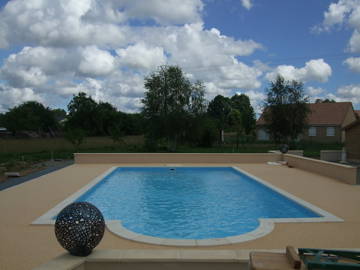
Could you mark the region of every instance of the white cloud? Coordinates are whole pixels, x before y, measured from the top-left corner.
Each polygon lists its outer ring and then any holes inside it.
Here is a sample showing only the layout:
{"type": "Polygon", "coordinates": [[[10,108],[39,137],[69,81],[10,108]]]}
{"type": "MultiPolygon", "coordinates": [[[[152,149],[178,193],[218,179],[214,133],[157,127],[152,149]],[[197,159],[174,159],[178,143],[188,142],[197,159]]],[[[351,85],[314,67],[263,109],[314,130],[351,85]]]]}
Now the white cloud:
{"type": "Polygon", "coordinates": [[[11,86],[19,88],[24,87],[32,87],[39,86],[47,82],[47,76],[42,67],[48,64],[48,62],[52,62],[52,59],[48,58],[41,58],[47,55],[45,51],[40,48],[37,50],[33,50],[29,47],[25,47],[19,54],[12,54],[8,57],[3,66],[0,70],[0,78],[7,81],[11,86]]]}
{"type": "Polygon", "coordinates": [[[200,13],[204,6],[201,0],[155,0],[137,1],[130,0],[124,1],[127,9],[126,12],[128,16],[143,19],[152,18],[157,22],[161,24],[180,24],[197,22],[201,21],[201,17],[200,13]]]}
{"type": "Polygon", "coordinates": [[[310,97],[319,96],[319,95],[324,93],[325,91],[324,89],[319,87],[314,87],[311,86],[307,87],[306,91],[307,93],[310,97]]]}
{"type": "Polygon", "coordinates": [[[158,66],[166,63],[166,58],[163,48],[159,47],[148,47],[145,43],[141,42],[123,49],[115,50],[119,56],[119,61],[121,65],[127,65],[131,67],[137,68],[154,69],[158,66]]]}
{"type": "MultiPolygon", "coordinates": [[[[61,0],[52,1],[26,0],[11,0],[0,13],[0,47],[11,46],[24,46],[20,51],[9,56],[0,68],[0,88],[7,84],[9,89],[30,89],[36,98],[40,96],[45,100],[50,99],[52,103],[58,98],[64,100],[81,91],[87,92],[97,99],[103,99],[114,104],[120,109],[132,111],[138,109],[144,92],[143,78],[162,64],[179,65],[192,81],[198,79],[205,81],[210,96],[216,93],[231,94],[236,89],[254,90],[261,86],[260,76],[267,70],[267,66],[257,61],[250,65],[241,62],[241,57],[251,55],[254,51],[262,49],[262,45],[252,40],[243,40],[224,35],[217,29],[205,29],[201,18],[203,6],[202,0],[153,0],[141,1],[123,0],[61,0]],[[152,20],[157,24],[153,26],[131,26],[130,19],[143,20],[152,20]]],[[[20,91],[16,90],[14,96],[20,91]]]]}
{"type": "Polygon", "coordinates": [[[349,48],[351,52],[359,53],[360,51],[360,32],[357,30],[355,30],[352,35],[349,42],[349,48]]]}
{"type": "Polygon", "coordinates": [[[92,96],[97,101],[108,102],[115,105],[119,109],[130,112],[138,111],[141,106],[141,99],[145,90],[143,86],[143,78],[139,76],[135,76],[119,72],[115,72],[107,81],[90,78],[85,79],[83,82],[77,84],[62,82],[58,82],[55,87],[57,94],[64,97],[82,92],[84,92],[92,96]]]}
{"type": "Polygon", "coordinates": [[[150,0],[144,1],[122,0],[123,1],[111,0],[104,1],[98,0],[59,0],[49,1],[27,0],[13,0],[8,2],[4,8],[0,13],[0,47],[5,48],[9,43],[34,43],[45,46],[67,46],[80,45],[85,46],[89,45],[108,46],[113,46],[123,44],[127,42],[125,37],[128,27],[124,25],[120,27],[119,24],[125,22],[130,19],[151,19],[162,24],[180,24],[197,22],[201,22],[201,12],[203,8],[203,4],[201,0],[150,0]]]}
{"type": "Polygon", "coordinates": [[[332,74],[332,70],[329,64],[328,64],[322,59],[316,59],[305,62],[305,66],[301,68],[297,68],[293,66],[289,65],[281,65],[275,68],[275,70],[266,74],[266,79],[273,81],[277,75],[281,75],[287,80],[294,80],[304,82],[313,81],[326,82],[331,75],[332,74]]]}
{"type": "Polygon", "coordinates": [[[360,104],[360,85],[358,84],[353,84],[351,85],[347,85],[339,88],[336,93],[338,97],[339,97],[343,100],[350,101],[354,103],[355,104],[360,104]]]}
{"type": "Polygon", "coordinates": [[[360,51],[360,0],[340,0],[336,3],[331,3],[327,11],[324,12],[324,18],[323,22],[321,26],[316,27],[317,30],[324,31],[322,30],[329,31],[333,27],[337,25],[341,27],[344,25],[347,25],[354,29],[353,33],[348,46],[349,51],[356,53],[360,51]]]}
{"type": "Polygon", "coordinates": [[[344,63],[349,67],[349,69],[353,71],[354,72],[360,73],[360,57],[351,57],[347,59],[346,59],[344,63]]]}
{"type": "Polygon", "coordinates": [[[239,62],[235,64],[230,66],[224,66],[220,68],[221,73],[219,73],[219,80],[218,85],[223,88],[233,89],[238,88],[250,89],[259,88],[262,84],[258,81],[258,77],[263,74],[261,71],[255,68],[247,66],[243,63],[239,62]]]}
{"type": "Polygon", "coordinates": [[[354,106],[359,106],[360,104],[360,85],[358,84],[352,84],[350,85],[346,85],[341,87],[337,89],[335,93],[325,93],[327,92],[322,93],[322,95],[315,97],[312,98],[312,101],[315,101],[317,98],[322,99],[332,99],[338,102],[352,102],[354,106]]]}
{"type": "Polygon", "coordinates": [[[41,96],[37,94],[30,88],[14,88],[6,86],[1,86],[0,84],[0,101],[1,99],[0,108],[0,112],[3,112],[26,101],[35,101],[42,102],[44,101],[41,96]]]}
{"type": "Polygon", "coordinates": [[[253,5],[252,0],[241,0],[241,2],[242,6],[248,10],[249,10],[251,9],[253,5]]]}
{"type": "Polygon", "coordinates": [[[0,24],[5,25],[5,33],[1,34],[5,37],[6,42],[1,42],[3,47],[6,43],[17,44],[32,43],[45,46],[51,45],[59,47],[77,45],[107,45],[120,43],[124,41],[124,33],[125,29],[117,27],[113,24],[109,23],[105,12],[99,15],[93,20],[86,20],[86,16],[93,10],[101,9],[102,4],[98,1],[86,0],[39,1],[37,0],[14,0],[8,2],[4,8],[0,13],[0,24]]]}
{"type": "Polygon", "coordinates": [[[12,87],[38,87],[43,86],[49,81],[64,76],[69,76],[75,79],[75,75],[88,77],[93,75],[93,77],[106,75],[112,72],[115,67],[115,60],[108,51],[101,50],[94,46],[82,47],[71,49],[44,47],[24,47],[19,53],[10,55],[6,60],[4,64],[0,69],[0,78],[5,79],[12,87]]]}
{"type": "Polygon", "coordinates": [[[349,11],[349,7],[345,2],[347,1],[340,1],[337,3],[331,3],[327,11],[324,12],[324,22],[323,22],[325,27],[329,27],[335,24],[340,24],[344,22],[345,16],[349,11]]]}
{"type": "Polygon", "coordinates": [[[101,76],[106,75],[110,73],[114,70],[115,66],[115,60],[113,56],[107,51],[101,50],[94,46],[90,46],[84,48],[81,53],[82,57],[81,61],[79,65],[79,70],[82,75],[89,76],[101,76]]]}

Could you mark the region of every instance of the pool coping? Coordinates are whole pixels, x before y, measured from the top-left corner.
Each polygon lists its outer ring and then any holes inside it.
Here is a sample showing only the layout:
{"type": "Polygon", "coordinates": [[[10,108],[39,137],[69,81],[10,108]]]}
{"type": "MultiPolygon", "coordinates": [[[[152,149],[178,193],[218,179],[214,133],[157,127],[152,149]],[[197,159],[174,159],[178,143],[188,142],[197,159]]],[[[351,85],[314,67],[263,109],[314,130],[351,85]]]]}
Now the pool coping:
{"type": "MultiPolygon", "coordinates": [[[[132,241],[158,245],[173,246],[208,246],[229,245],[253,240],[269,234],[275,228],[275,223],[312,222],[343,222],[344,220],[306,201],[297,197],[292,194],[277,187],[239,168],[235,166],[219,166],[231,168],[252,178],[258,182],[291,200],[292,200],[304,207],[322,216],[323,217],[311,218],[259,218],[259,226],[253,231],[240,235],[221,238],[205,239],[173,239],[148,236],[131,231],[123,226],[121,220],[105,220],[106,226],[109,231],[116,235],[132,241]]],[[[34,225],[52,225],[56,222],[52,218],[58,214],[64,207],[73,202],[103,179],[105,177],[121,166],[114,166],[95,178],[76,192],[61,202],[31,223],[34,225]]],[[[180,164],[168,164],[161,166],[140,166],[143,167],[201,167],[199,166],[183,166],[180,164]]],[[[135,166],[123,166],[126,167],[137,167],[135,166]]],[[[220,167],[218,166],[210,166],[213,167],[220,167]]]]}

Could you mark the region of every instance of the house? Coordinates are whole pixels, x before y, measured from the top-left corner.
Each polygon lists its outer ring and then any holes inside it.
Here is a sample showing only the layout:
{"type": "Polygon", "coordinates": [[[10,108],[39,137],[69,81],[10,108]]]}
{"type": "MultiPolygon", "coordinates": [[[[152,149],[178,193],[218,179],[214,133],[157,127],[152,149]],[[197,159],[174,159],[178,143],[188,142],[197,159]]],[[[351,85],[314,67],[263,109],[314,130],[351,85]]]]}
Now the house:
{"type": "Polygon", "coordinates": [[[345,145],[347,160],[353,162],[360,162],[360,116],[357,120],[344,127],[345,134],[346,138],[345,145]]]}
{"type": "Polygon", "coordinates": [[[5,137],[11,135],[11,131],[10,133],[5,127],[0,127],[0,137],[5,137]]]}
{"type": "MultiPolygon", "coordinates": [[[[310,112],[308,118],[308,126],[300,136],[299,139],[307,141],[311,141],[327,143],[340,143],[345,141],[345,132],[343,128],[353,122],[357,119],[357,115],[354,110],[351,102],[338,102],[334,103],[313,103],[309,104],[310,112]]],[[[256,132],[258,140],[270,140],[270,136],[266,130],[266,123],[262,113],[256,124],[256,132]]]]}

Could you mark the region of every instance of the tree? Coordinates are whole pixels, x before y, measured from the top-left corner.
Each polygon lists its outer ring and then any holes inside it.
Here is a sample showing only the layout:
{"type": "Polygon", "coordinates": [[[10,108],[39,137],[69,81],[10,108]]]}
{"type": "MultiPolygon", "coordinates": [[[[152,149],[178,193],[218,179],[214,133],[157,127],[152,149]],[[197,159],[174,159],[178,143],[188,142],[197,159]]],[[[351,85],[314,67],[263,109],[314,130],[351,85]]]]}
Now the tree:
{"type": "Polygon", "coordinates": [[[69,103],[67,107],[68,107],[68,115],[66,125],[67,130],[71,129],[75,129],[77,128],[81,129],[89,135],[97,135],[98,131],[97,130],[96,118],[95,116],[97,107],[97,103],[89,95],[89,98],[83,91],[77,94],[79,95],[74,95],[72,99],[69,103]]]}
{"type": "Polygon", "coordinates": [[[228,98],[221,95],[218,95],[209,103],[208,108],[208,112],[209,116],[216,120],[219,133],[219,140],[221,143],[224,141],[223,134],[226,124],[228,115],[231,111],[232,107],[231,106],[231,100],[228,98]]]}
{"type": "Polygon", "coordinates": [[[57,123],[53,113],[49,108],[45,107],[40,103],[35,101],[30,101],[24,103],[9,110],[5,115],[3,121],[6,128],[14,134],[21,131],[33,131],[39,134],[44,133],[48,133],[53,134],[53,132],[57,127],[57,123]]]}
{"type": "Polygon", "coordinates": [[[121,122],[122,114],[122,113],[117,111],[117,109],[109,103],[105,102],[101,102],[96,105],[96,110],[94,114],[94,118],[96,126],[96,133],[99,135],[111,135],[110,130],[114,129],[114,125],[120,132],[122,121],[121,122]]]}
{"type": "Polygon", "coordinates": [[[142,113],[125,113],[119,112],[120,118],[119,116],[119,120],[121,123],[121,127],[124,134],[129,135],[140,135],[144,134],[144,126],[145,124],[142,113]]]}
{"type": "Polygon", "coordinates": [[[58,122],[66,118],[66,111],[62,109],[53,109],[51,110],[53,114],[56,121],[58,122]]]}
{"type": "Polygon", "coordinates": [[[256,118],[254,110],[250,103],[250,100],[248,96],[244,94],[235,94],[235,95],[231,97],[231,100],[232,108],[236,110],[240,113],[241,117],[241,123],[243,130],[247,136],[248,135],[250,134],[255,130],[256,122],[256,118]]]}
{"type": "Polygon", "coordinates": [[[189,119],[189,122],[186,134],[186,141],[190,143],[190,144],[194,146],[207,147],[212,147],[214,143],[218,139],[217,127],[215,121],[204,113],[204,114],[189,119]]]}
{"type": "Polygon", "coordinates": [[[0,114],[0,127],[4,127],[5,125],[5,114],[1,113],[0,114]]]}
{"type": "Polygon", "coordinates": [[[332,99],[316,99],[315,103],[336,103],[336,101],[332,99]]]}
{"type": "Polygon", "coordinates": [[[77,150],[83,142],[85,137],[85,131],[79,128],[73,128],[75,129],[70,129],[65,132],[65,139],[69,141],[75,148],[77,150]]]}
{"type": "Polygon", "coordinates": [[[276,142],[288,142],[288,140],[296,140],[299,134],[301,134],[307,125],[307,118],[310,111],[307,103],[309,98],[304,95],[303,85],[301,82],[293,81],[285,81],[283,77],[278,76],[275,81],[270,83],[270,86],[267,90],[267,99],[265,104],[264,115],[267,128],[270,134],[276,142]]]}
{"type": "Polygon", "coordinates": [[[117,110],[114,106],[109,103],[105,102],[97,102],[93,100],[91,96],[87,96],[86,93],[81,92],[77,95],[74,95],[68,106],[69,113],[67,117],[66,128],[67,130],[73,128],[80,128],[85,131],[89,135],[110,135],[110,130],[114,128],[116,124],[116,128],[123,127],[122,123],[125,117],[125,114],[117,110]]]}
{"type": "Polygon", "coordinates": [[[229,113],[228,118],[229,124],[235,129],[236,133],[236,147],[237,151],[239,149],[240,139],[241,136],[243,131],[244,130],[242,121],[243,118],[241,113],[236,109],[234,109],[229,113]]]}
{"type": "Polygon", "coordinates": [[[178,139],[185,132],[189,117],[196,115],[203,110],[204,104],[204,93],[202,84],[200,83],[193,85],[190,82],[184,75],[180,67],[176,66],[161,66],[158,71],[145,78],[145,86],[146,90],[144,99],[142,99],[143,107],[142,113],[147,123],[147,132],[146,136],[150,146],[160,139],[165,138],[168,142],[168,149],[172,151],[176,150],[178,139]]]}

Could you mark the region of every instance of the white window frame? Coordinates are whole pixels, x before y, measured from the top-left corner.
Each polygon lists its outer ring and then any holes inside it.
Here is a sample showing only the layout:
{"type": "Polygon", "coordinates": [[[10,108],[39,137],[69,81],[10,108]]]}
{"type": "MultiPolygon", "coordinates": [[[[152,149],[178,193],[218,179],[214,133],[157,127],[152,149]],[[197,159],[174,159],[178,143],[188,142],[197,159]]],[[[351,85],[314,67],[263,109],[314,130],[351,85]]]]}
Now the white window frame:
{"type": "Polygon", "coordinates": [[[335,127],[327,127],[326,130],[326,136],[331,137],[335,136],[335,127]]]}
{"type": "Polygon", "coordinates": [[[308,136],[311,137],[316,137],[317,135],[317,131],[316,127],[309,127],[308,132],[308,136]]]}

